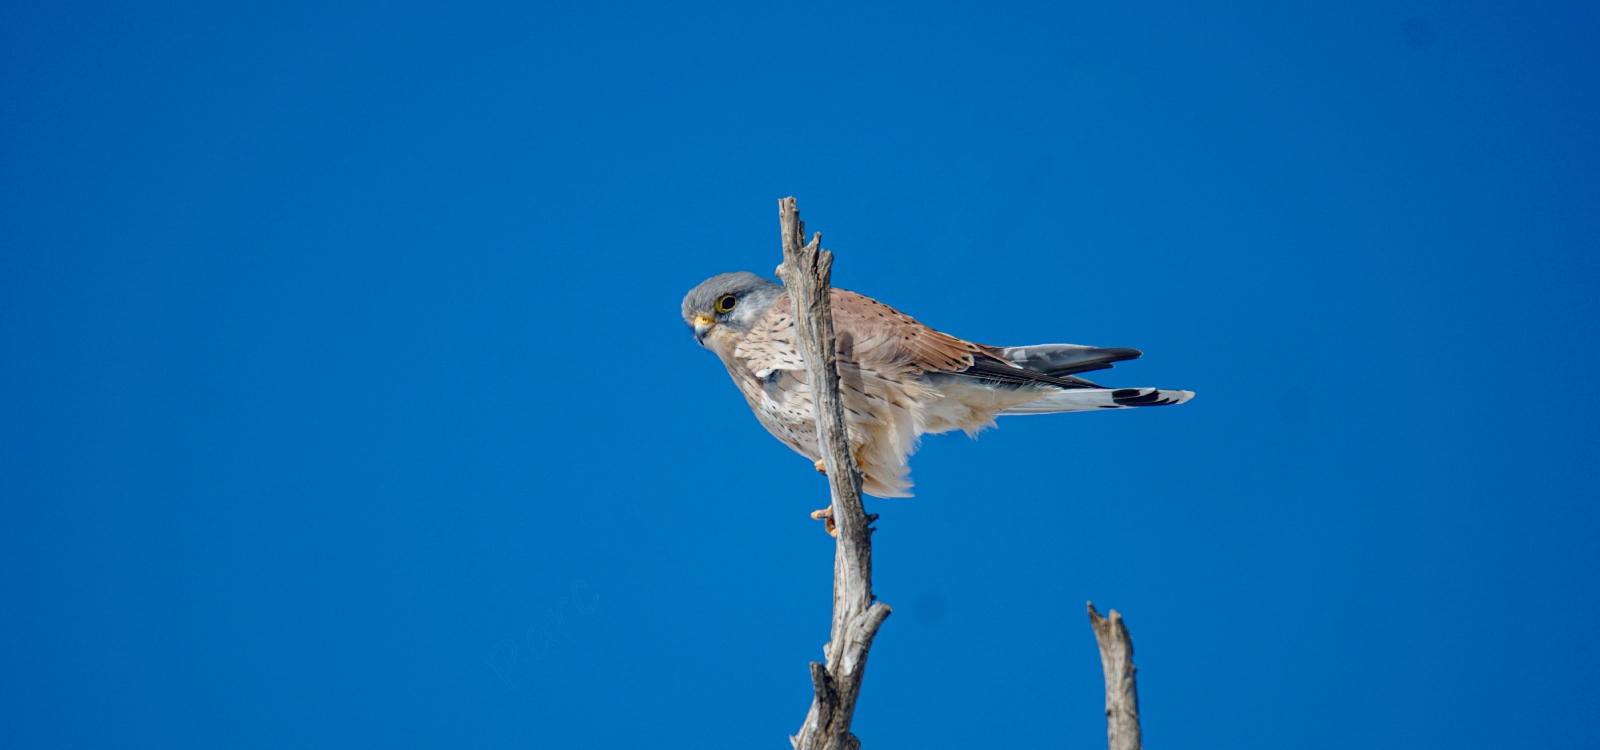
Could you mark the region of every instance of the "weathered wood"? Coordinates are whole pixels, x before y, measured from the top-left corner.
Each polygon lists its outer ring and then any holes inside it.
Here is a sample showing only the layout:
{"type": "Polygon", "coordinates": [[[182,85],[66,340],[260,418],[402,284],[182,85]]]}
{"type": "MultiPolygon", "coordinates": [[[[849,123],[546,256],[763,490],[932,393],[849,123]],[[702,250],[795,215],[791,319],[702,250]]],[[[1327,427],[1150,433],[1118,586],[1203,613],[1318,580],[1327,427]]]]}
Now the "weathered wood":
{"type": "Polygon", "coordinates": [[[808,244],[794,197],[780,200],[780,221],[784,259],[777,272],[790,295],[800,348],[811,388],[822,458],[829,479],[837,536],[834,572],[834,602],[830,640],[824,649],[826,664],[811,663],[814,701],[799,734],[790,738],[796,750],[852,750],[860,745],[850,729],[871,643],[880,625],[891,611],[887,604],[873,602],[871,583],[871,531],[862,501],[862,476],[851,452],[843,416],[830,297],[832,255],[820,247],[820,232],[808,244]]]}
{"type": "Polygon", "coordinates": [[[1141,738],[1132,641],[1119,611],[1111,609],[1108,618],[1102,617],[1090,601],[1087,606],[1090,622],[1096,638],[1104,671],[1108,744],[1110,750],[1141,750],[1141,738]]]}

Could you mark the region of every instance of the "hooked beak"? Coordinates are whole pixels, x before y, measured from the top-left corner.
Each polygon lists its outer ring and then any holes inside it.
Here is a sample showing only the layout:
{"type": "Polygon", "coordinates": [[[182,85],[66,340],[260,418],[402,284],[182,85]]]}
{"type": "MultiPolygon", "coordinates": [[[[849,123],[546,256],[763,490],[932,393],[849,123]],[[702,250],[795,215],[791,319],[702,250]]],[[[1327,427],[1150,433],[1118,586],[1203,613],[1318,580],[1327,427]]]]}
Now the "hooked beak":
{"type": "Polygon", "coordinates": [[[697,343],[704,345],[704,338],[710,330],[715,324],[715,321],[706,315],[696,315],[692,322],[692,326],[697,343]]]}

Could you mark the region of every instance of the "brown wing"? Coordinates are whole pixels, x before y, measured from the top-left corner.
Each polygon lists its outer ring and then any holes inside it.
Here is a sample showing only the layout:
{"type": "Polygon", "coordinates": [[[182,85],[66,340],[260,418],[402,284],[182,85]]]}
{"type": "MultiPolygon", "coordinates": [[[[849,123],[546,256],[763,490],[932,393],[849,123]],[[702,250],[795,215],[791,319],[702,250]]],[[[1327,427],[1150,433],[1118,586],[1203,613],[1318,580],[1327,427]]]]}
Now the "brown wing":
{"type": "MultiPolygon", "coordinates": [[[[869,297],[845,290],[834,288],[830,299],[840,354],[872,369],[910,367],[921,372],[964,372],[978,362],[1012,368],[1017,367],[999,356],[995,348],[963,340],[930,328],[911,317],[869,297]]],[[[774,302],[774,310],[787,318],[790,310],[790,297],[785,293],[774,302]]]]}
{"type": "MultiPolygon", "coordinates": [[[[869,369],[885,373],[907,368],[924,373],[952,373],[992,382],[1013,384],[1042,383],[1062,388],[1099,388],[1097,384],[1071,375],[1055,376],[1023,367],[1005,358],[999,348],[963,340],[938,331],[876,300],[847,290],[833,289],[831,299],[838,345],[841,354],[869,369]]],[[[778,314],[783,326],[792,326],[789,297],[784,293],[774,304],[773,312],[778,314]]],[[[792,356],[793,366],[798,367],[799,358],[796,350],[792,356]]],[[[793,330],[780,331],[792,340],[793,330]]]]}

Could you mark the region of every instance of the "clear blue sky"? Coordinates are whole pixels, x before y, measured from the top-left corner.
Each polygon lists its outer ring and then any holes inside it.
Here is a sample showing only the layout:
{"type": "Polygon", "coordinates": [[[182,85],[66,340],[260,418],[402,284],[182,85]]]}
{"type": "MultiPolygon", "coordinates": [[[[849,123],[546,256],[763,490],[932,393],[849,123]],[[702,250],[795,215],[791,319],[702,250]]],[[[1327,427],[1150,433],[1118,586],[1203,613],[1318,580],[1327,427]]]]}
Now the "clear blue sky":
{"type": "Polygon", "coordinates": [[[1153,747],[1581,747],[1600,735],[1600,557],[1594,377],[1600,333],[1600,15],[1583,4],[1416,3],[1063,3],[1033,7],[374,3],[7,4],[0,23],[0,746],[43,747],[785,748],[811,697],[806,668],[826,640],[832,544],[806,513],[825,503],[825,480],[759,427],[712,355],[696,347],[676,308],[684,291],[710,274],[778,263],[777,198],[791,194],[837,256],[836,280],[964,338],[1004,345],[1065,341],[1145,350],[1100,381],[1195,390],[1182,408],[1014,419],[977,439],[933,437],[913,462],[917,498],[877,502],[877,592],[895,609],[874,650],[856,730],[869,748],[1103,747],[1102,682],[1083,602],[1124,611],[1136,640],[1146,735],[1153,747]]]}

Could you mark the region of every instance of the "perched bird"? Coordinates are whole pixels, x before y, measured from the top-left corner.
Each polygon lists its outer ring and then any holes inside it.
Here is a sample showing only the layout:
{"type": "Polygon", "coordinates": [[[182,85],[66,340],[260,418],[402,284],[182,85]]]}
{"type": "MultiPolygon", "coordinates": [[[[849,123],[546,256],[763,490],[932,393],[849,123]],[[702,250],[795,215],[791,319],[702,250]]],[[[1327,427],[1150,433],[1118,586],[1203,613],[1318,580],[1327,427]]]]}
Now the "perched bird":
{"type": "MultiPolygon", "coordinates": [[[[1084,411],[1179,404],[1193,397],[1190,391],[1147,388],[1107,389],[1076,376],[1141,356],[1140,350],[1059,344],[1012,347],[986,346],[941,333],[874,299],[841,289],[830,291],[846,427],[852,451],[864,476],[863,492],[880,497],[910,497],[909,459],[922,435],[961,429],[971,435],[993,424],[996,416],[1084,411]]],[[[789,294],[782,285],[747,271],[716,275],[693,288],[682,301],[682,315],[699,343],[718,355],[764,428],[823,470],[808,379],[801,357],[789,294]]]]}

